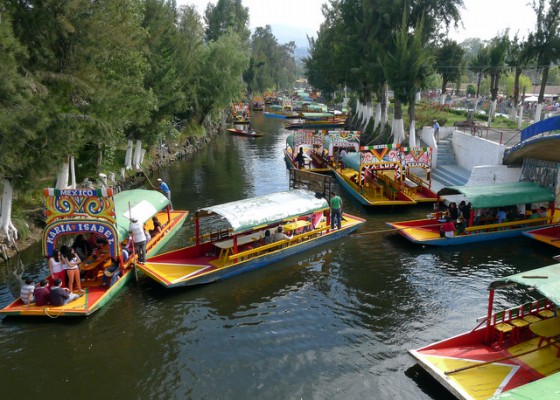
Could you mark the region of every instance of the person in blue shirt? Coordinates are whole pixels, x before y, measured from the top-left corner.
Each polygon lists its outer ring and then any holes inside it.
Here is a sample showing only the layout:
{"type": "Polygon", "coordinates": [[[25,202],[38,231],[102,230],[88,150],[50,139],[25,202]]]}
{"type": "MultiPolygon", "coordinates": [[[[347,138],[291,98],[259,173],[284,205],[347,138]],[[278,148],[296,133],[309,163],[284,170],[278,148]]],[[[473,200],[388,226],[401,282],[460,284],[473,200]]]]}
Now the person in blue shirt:
{"type": "Polygon", "coordinates": [[[499,208],[499,210],[496,216],[497,220],[498,223],[502,223],[506,221],[507,215],[504,209],[503,208],[499,208]]]}
{"type": "Polygon", "coordinates": [[[165,182],[160,178],[156,179],[159,183],[159,191],[160,191],[169,199],[170,203],[170,208],[173,209],[173,207],[171,201],[171,192],[166,182],[165,182]]]}

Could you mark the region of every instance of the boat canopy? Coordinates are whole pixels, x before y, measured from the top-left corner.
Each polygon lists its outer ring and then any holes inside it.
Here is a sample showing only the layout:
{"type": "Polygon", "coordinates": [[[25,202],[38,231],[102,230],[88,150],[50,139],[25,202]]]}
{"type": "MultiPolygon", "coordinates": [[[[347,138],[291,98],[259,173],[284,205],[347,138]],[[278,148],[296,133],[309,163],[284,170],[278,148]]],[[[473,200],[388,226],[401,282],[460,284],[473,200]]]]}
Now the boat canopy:
{"type": "Polygon", "coordinates": [[[343,148],[353,148],[357,154],[359,153],[360,147],[359,136],[355,135],[349,135],[348,137],[344,138],[339,135],[335,133],[331,134],[329,131],[329,135],[325,136],[323,140],[325,150],[328,149],[329,156],[333,156],[334,147],[343,148]]]}
{"type": "Polygon", "coordinates": [[[534,182],[513,182],[509,183],[487,185],[465,186],[452,186],[441,189],[437,194],[440,196],[462,194],[470,201],[473,208],[489,208],[522,204],[544,202],[550,202],[555,200],[555,195],[549,188],[543,187],[534,182]]]}
{"type": "Polygon", "coordinates": [[[509,285],[513,283],[524,285],[535,289],[559,307],[560,307],[560,264],[554,264],[552,265],[524,272],[498,279],[491,283],[490,289],[495,289],[509,285]]]}
{"type": "Polygon", "coordinates": [[[117,242],[120,242],[128,237],[130,221],[131,216],[136,217],[141,224],[143,224],[159,212],[170,204],[169,199],[163,194],[155,190],[134,189],[120,192],[114,195],[116,223],[118,228],[118,238],[117,242]]]}
{"type": "Polygon", "coordinates": [[[356,171],[360,171],[360,163],[361,161],[359,152],[350,152],[341,158],[341,160],[345,167],[353,169],[356,171]]]}
{"type": "Polygon", "coordinates": [[[197,211],[197,217],[202,217],[216,214],[227,220],[234,232],[240,232],[258,227],[280,222],[326,209],[329,207],[327,200],[323,198],[318,198],[314,192],[302,189],[296,189],[291,191],[275,193],[204,208],[197,211]]]}

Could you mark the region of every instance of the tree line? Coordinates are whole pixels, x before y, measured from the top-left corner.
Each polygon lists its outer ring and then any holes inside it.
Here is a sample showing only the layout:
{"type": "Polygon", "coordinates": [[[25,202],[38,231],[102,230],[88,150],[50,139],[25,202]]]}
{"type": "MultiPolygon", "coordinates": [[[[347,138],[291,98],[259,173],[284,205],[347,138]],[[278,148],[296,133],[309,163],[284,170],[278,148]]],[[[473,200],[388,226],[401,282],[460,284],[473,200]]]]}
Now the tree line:
{"type": "Polygon", "coordinates": [[[192,5],[178,7],[173,0],[115,0],[107,1],[71,0],[5,0],[0,6],[0,142],[0,177],[7,179],[17,188],[33,186],[43,177],[51,177],[68,156],[73,153],[85,174],[95,174],[114,161],[116,149],[125,145],[128,139],[142,140],[147,146],[179,137],[190,127],[201,125],[206,119],[214,119],[234,101],[248,93],[261,93],[269,89],[290,88],[295,80],[294,43],[279,44],[268,26],[256,29],[252,36],[249,27],[249,10],[238,0],[220,0],[215,4],[209,3],[202,16],[192,5]]]}
{"type": "MultiPolygon", "coordinates": [[[[540,73],[539,107],[542,107],[549,70],[560,59],[560,0],[533,0],[531,4],[537,18],[535,29],[525,38],[520,38],[517,34],[511,39],[508,31],[497,34],[495,38],[478,46],[475,53],[467,57],[465,48],[446,36],[451,26],[458,26],[461,20],[460,10],[464,5],[462,0],[332,0],[323,6],[324,21],[321,26],[316,39],[310,39],[310,55],[304,60],[309,84],[328,93],[333,93],[347,87],[357,94],[360,104],[371,104],[377,101],[376,120],[376,129],[384,130],[387,123],[388,88],[394,92],[394,118],[390,129],[395,143],[404,140],[403,105],[408,105],[409,127],[409,139],[414,140],[415,108],[419,92],[432,86],[437,78],[441,84],[441,99],[443,103],[448,83],[455,82],[459,86],[467,70],[475,76],[477,84],[476,97],[479,97],[481,81],[486,77],[489,81],[489,90],[492,102],[489,117],[490,124],[496,106],[500,80],[509,74],[514,77],[512,103],[519,104],[522,72],[532,68],[540,73]]],[[[535,112],[541,114],[538,106],[535,112]]]]}

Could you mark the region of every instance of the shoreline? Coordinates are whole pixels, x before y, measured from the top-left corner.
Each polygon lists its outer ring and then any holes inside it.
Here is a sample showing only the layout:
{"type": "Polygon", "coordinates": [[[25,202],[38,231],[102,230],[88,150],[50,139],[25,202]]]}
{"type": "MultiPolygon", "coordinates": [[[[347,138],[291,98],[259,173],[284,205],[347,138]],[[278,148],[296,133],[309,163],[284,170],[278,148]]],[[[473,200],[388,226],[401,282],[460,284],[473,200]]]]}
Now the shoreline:
{"type": "MultiPolygon", "coordinates": [[[[222,128],[222,123],[205,125],[206,134],[202,136],[190,136],[181,144],[177,143],[173,152],[168,151],[164,153],[159,157],[155,157],[150,165],[143,166],[142,171],[139,171],[123,180],[117,180],[116,184],[120,186],[122,190],[134,188],[149,180],[148,175],[152,175],[157,171],[179,160],[190,159],[199,151],[209,144],[219,133],[222,128]]],[[[37,215],[37,213],[30,213],[26,219],[26,223],[29,228],[29,233],[25,239],[19,239],[16,243],[16,248],[7,245],[6,258],[0,252],[0,264],[4,263],[17,256],[20,252],[24,251],[36,243],[41,241],[43,226],[42,215],[37,215]]],[[[42,203],[38,207],[42,209],[42,203]]]]}

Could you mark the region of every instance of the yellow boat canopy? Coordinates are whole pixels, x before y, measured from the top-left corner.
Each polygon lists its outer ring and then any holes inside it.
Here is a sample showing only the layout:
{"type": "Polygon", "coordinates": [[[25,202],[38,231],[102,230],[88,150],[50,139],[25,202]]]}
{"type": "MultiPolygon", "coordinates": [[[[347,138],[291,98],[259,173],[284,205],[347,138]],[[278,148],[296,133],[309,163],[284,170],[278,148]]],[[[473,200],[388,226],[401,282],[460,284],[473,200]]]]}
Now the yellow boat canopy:
{"type": "Polygon", "coordinates": [[[495,289],[507,286],[513,283],[522,285],[533,288],[560,307],[560,263],[524,272],[498,279],[491,283],[490,289],[495,289]]]}
{"type": "Polygon", "coordinates": [[[260,226],[277,223],[301,216],[310,214],[314,212],[321,211],[329,207],[327,200],[310,191],[302,189],[296,189],[290,191],[275,193],[232,202],[205,208],[198,210],[196,214],[197,218],[215,215],[219,215],[226,220],[232,228],[234,232],[240,232],[260,226]]]}

